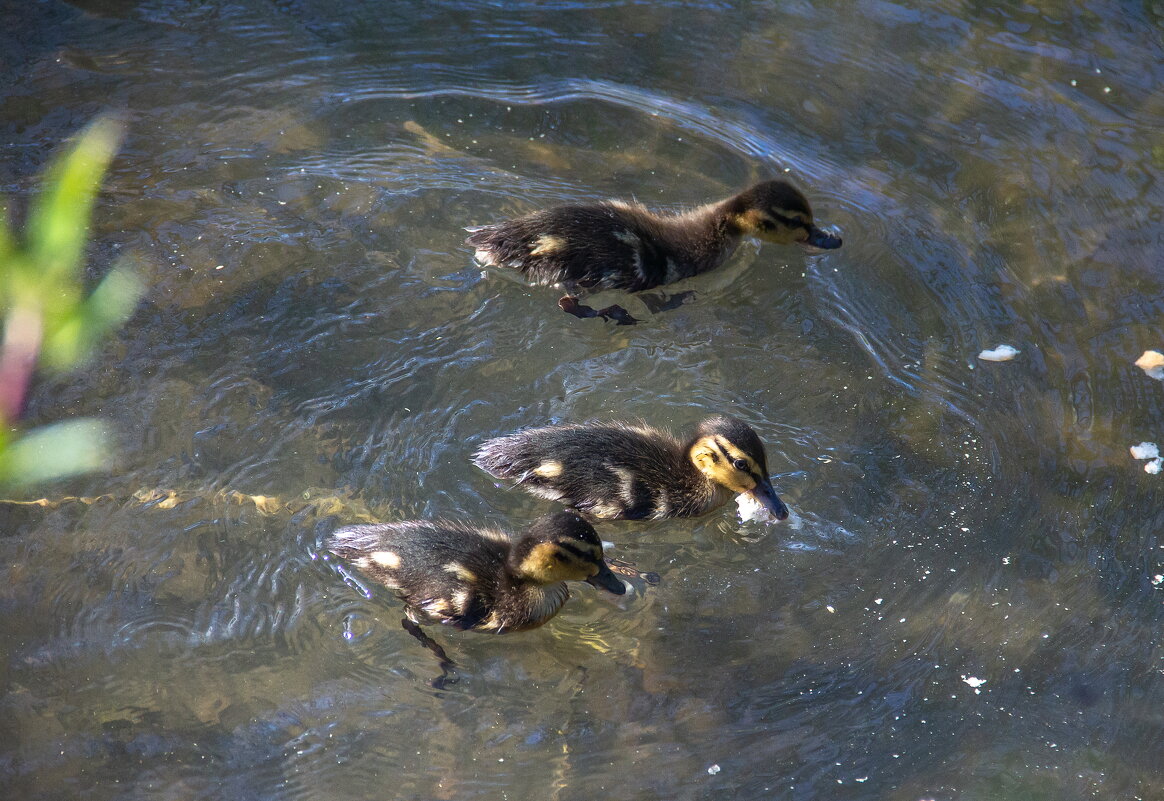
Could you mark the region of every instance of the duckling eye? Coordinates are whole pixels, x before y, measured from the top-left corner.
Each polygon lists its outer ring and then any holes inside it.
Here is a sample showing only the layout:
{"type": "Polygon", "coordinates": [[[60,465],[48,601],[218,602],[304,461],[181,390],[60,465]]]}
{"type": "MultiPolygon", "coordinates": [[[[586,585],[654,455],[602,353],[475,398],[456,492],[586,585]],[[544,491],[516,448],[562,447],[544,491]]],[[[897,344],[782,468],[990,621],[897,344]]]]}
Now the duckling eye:
{"type": "Polygon", "coordinates": [[[743,459],[735,459],[732,463],[734,468],[741,471],[747,471],[748,467],[747,462],[743,459]]]}

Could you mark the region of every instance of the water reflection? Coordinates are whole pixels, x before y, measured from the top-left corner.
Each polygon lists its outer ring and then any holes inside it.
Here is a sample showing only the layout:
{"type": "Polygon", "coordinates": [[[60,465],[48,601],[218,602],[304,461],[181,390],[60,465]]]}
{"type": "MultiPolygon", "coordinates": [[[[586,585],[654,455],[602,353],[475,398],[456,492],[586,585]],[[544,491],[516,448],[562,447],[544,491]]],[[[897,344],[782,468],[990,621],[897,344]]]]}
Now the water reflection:
{"type": "Polygon", "coordinates": [[[375,3],[185,6],[166,2],[52,5],[4,20],[15,41],[4,99],[5,193],[21,196],[54,144],[108,104],[130,109],[131,134],[99,211],[94,263],[126,250],[140,254],[151,292],[136,320],[87,372],[42,383],[29,408],[33,423],[91,414],[111,419],[123,436],[122,460],[105,474],[52,490],[115,500],[2,510],[4,745],[0,783],[17,795],[272,797],[574,798],[613,791],[630,797],[922,798],[1151,797],[1163,794],[1156,764],[1161,559],[1156,481],[1128,456],[1127,445],[1156,438],[1164,395],[1131,361],[1160,340],[1161,127],[1159,13],[1125,6],[835,5],[375,3]],[[545,506],[490,481],[466,460],[484,438],[550,421],[637,415],[677,430],[720,410],[741,414],[759,432],[796,525],[763,529],[731,517],[599,529],[621,556],[662,579],[620,603],[582,592],[545,629],[504,639],[436,632],[460,666],[458,684],[433,691],[434,663],[398,626],[400,607],[384,595],[360,596],[311,555],[332,522],[442,515],[522,525],[545,506]],[[653,206],[693,205],[786,170],[845,236],[845,249],[809,259],[794,250],[743,248],[724,270],[692,281],[696,301],[624,330],[558,313],[553,292],[483,274],[471,264],[462,229],[561,201],[633,196],[653,206]],[[226,489],[288,501],[272,515],[226,498],[226,489]],[[975,354],[1004,341],[1023,351],[1012,363],[983,364],[975,354]],[[140,488],[178,490],[178,504],[130,500],[140,488]]]}

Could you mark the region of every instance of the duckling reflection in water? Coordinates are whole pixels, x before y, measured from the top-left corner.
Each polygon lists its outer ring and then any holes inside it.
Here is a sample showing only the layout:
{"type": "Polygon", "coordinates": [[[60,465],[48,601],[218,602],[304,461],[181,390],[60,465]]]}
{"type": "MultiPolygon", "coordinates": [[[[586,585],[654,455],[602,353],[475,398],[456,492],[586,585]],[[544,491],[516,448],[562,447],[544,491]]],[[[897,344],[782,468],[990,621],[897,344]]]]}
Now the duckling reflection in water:
{"type": "Polygon", "coordinates": [[[416,521],[350,526],[334,532],[325,543],[328,550],[371,579],[397,592],[407,605],[407,614],[413,623],[440,622],[460,629],[496,633],[519,632],[539,627],[554,616],[570,596],[566,581],[584,581],[620,596],[627,588],[611,571],[603,557],[602,544],[591,525],[573,512],[565,511],[539,518],[516,538],[500,530],[447,521],[416,521]]]}
{"type": "Polygon", "coordinates": [[[685,442],[651,426],[619,422],[557,425],[529,429],[486,441],[472,458],[476,465],[497,478],[512,479],[534,495],[562,503],[599,519],[657,519],[701,516],[721,506],[734,495],[745,495],[779,520],[787,519],[788,511],[769,481],[764,446],[754,431],[740,420],[720,415],[702,421],[685,442]]]}
{"type": "Polygon", "coordinates": [[[745,236],[780,244],[796,244],[819,249],[839,249],[843,240],[816,227],[808,199],[787,181],[771,179],[730,198],[678,214],[659,214],[633,202],[617,201],[555,207],[472,230],[466,242],[475,248],[475,257],[483,266],[513,269],[538,285],[560,285],[569,293],[558,302],[561,309],[580,317],[598,316],[624,324],[637,322],[618,305],[597,311],[580,303],[575,293],[588,289],[615,289],[637,292],[677,281],[721,267],[745,236]]]}

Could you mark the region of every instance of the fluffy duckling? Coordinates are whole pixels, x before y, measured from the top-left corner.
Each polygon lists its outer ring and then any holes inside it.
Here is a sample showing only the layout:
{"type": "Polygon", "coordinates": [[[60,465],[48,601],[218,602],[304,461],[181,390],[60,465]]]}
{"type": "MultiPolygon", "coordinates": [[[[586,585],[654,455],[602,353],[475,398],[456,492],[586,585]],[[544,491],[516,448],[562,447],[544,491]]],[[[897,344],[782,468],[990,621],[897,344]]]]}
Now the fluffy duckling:
{"type": "Polygon", "coordinates": [[[395,590],[409,608],[409,615],[416,623],[436,621],[462,629],[497,633],[521,631],[541,626],[556,614],[570,595],[565,581],[585,581],[617,595],[625,594],[626,588],[603,560],[602,544],[592,526],[573,512],[565,511],[540,518],[516,538],[502,531],[446,521],[411,521],[370,525],[355,525],[338,530],[327,539],[326,548],[375,581],[395,590]]]}
{"type": "Polygon", "coordinates": [[[530,429],[486,441],[472,458],[476,465],[496,477],[514,479],[532,494],[565,504],[599,519],[656,519],[699,516],[718,508],[734,495],[746,495],[782,521],[789,513],[769,480],[763,443],[747,424],[730,417],[718,416],[705,419],[685,442],[661,430],[643,425],[617,422],[559,425],[530,429]]]}
{"type": "Polygon", "coordinates": [[[803,194],[785,180],[772,180],[758,184],[733,197],[678,214],[657,214],[636,203],[617,201],[555,207],[473,230],[466,241],[476,249],[475,258],[484,266],[514,269],[536,284],[561,285],[571,292],[587,288],[645,290],[712,270],[722,265],[744,237],[755,237],[768,242],[806,245],[826,249],[840,248],[842,240],[815,227],[811,207],[803,194]]]}

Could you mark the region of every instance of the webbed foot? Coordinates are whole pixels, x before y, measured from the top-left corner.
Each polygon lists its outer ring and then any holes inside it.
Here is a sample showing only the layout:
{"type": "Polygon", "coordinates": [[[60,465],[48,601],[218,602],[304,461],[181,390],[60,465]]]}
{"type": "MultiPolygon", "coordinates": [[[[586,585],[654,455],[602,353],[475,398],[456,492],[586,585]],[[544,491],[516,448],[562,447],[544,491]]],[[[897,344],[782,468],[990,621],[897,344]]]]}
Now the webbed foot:
{"type": "Polygon", "coordinates": [[[638,296],[651,313],[656,313],[676,309],[695,296],[695,290],[689,290],[673,294],[642,294],[638,296]]]}
{"type": "Polygon", "coordinates": [[[614,305],[596,310],[589,306],[582,304],[576,296],[565,295],[558,302],[559,308],[572,315],[582,319],[597,317],[610,321],[614,321],[617,325],[633,325],[640,322],[628,313],[622,306],[614,305]]]}
{"type": "Polygon", "coordinates": [[[402,627],[438,658],[438,663],[441,670],[441,675],[433,679],[429,684],[435,689],[443,689],[459,681],[456,677],[451,676],[450,672],[456,668],[456,664],[450,659],[442,647],[425,633],[419,625],[405,617],[401,621],[402,627]]]}

